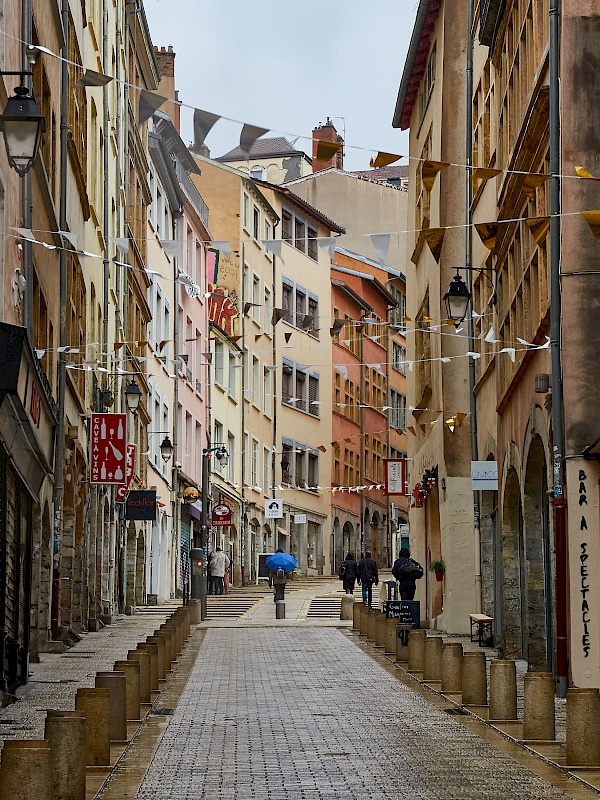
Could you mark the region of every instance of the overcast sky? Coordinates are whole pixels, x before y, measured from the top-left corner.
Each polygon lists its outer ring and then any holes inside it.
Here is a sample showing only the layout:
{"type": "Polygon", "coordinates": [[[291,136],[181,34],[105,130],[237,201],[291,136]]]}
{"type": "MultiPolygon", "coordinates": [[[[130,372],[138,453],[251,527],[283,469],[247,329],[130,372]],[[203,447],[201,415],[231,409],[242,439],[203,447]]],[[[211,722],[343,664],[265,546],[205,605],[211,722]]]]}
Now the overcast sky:
{"type": "MultiPolygon", "coordinates": [[[[392,128],[391,123],[401,76],[415,16],[415,0],[297,0],[293,4],[287,0],[143,0],[154,45],[175,47],[175,74],[181,102],[218,114],[272,130],[268,135],[310,136],[313,128],[330,116],[340,133],[346,128],[346,169],[369,169],[370,150],[406,153],[406,135],[392,128]]],[[[238,144],[240,125],[220,120],[205,140],[215,158],[238,144]]],[[[182,137],[191,141],[191,112],[182,113],[182,137]]],[[[295,146],[310,153],[310,141],[300,139],[295,146]]]]}

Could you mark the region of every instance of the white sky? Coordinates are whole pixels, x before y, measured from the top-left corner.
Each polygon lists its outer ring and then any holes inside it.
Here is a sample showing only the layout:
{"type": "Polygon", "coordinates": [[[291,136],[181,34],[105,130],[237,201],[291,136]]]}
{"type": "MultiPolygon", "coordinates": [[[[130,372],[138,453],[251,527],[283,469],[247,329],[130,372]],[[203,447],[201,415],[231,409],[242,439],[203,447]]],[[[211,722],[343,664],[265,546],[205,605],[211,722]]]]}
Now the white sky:
{"type": "MultiPolygon", "coordinates": [[[[181,102],[195,107],[271,130],[267,135],[311,136],[312,129],[330,115],[340,134],[346,126],[346,170],[369,169],[369,158],[378,150],[406,154],[407,135],[393,129],[391,123],[416,9],[415,0],[295,0],[143,0],[153,41],[158,47],[172,45],[176,53],[175,76],[181,102]]],[[[240,125],[220,120],[205,140],[215,158],[238,144],[240,125]]],[[[191,112],[182,111],[182,136],[187,142],[192,139],[191,112]]],[[[310,141],[301,138],[295,146],[310,153],[310,141]]]]}

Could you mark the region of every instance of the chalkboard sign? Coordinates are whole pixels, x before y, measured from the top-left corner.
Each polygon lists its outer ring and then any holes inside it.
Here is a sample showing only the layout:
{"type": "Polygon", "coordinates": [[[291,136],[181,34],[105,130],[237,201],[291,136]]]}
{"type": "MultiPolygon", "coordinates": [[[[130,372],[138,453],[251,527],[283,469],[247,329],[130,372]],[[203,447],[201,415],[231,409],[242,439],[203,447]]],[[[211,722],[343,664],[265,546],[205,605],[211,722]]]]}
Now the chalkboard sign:
{"type": "Polygon", "coordinates": [[[411,624],[414,629],[420,629],[420,601],[399,601],[388,601],[386,604],[386,617],[397,619],[400,623],[407,624],[411,624]]]}
{"type": "Polygon", "coordinates": [[[271,553],[261,553],[257,555],[258,559],[257,579],[268,579],[269,575],[269,569],[266,565],[266,560],[271,553]]]}

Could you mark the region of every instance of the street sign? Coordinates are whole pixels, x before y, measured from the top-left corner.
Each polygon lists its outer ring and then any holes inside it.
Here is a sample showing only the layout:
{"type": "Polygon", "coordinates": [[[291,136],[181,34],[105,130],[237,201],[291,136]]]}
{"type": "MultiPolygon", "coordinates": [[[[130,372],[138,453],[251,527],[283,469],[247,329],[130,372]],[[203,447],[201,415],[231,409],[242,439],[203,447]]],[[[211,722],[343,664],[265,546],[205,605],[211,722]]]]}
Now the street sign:
{"type": "Polygon", "coordinates": [[[127,444],[126,463],[126,472],[125,483],[123,486],[119,486],[116,493],[116,499],[121,502],[125,500],[133,477],[135,460],[136,448],[136,444],[127,444]]]}
{"type": "Polygon", "coordinates": [[[268,519],[279,519],[283,518],[283,500],[275,499],[268,499],[264,501],[265,511],[265,517],[268,519]]]}
{"type": "Polygon", "coordinates": [[[90,483],[95,484],[106,484],[121,485],[125,482],[126,472],[126,446],[125,442],[126,414],[114,413],[91,414],[90,464],[90,483]]]}
{"type": "Polygon", "coordinates": [[[393,459],[384,459],[385,495],[406,495],[406,459],[395,458],[393,459]]]}
{"type": "Polygon", "coordinates": [[[307,515],[304,513],[298,513],[294,514],[294,523],[297,524],[306,524],[307,522],[307,515]]]}
{"type": "Polygon", "coordinates": [[[498,466],[496,461],[471,461],[471,468],[472,488],[474,491],[487,490],[498,491],[498,466]]]}
{"type": "Polygon", "coordinates": [[[386,617],[397,619],[400,623],[407,624],[411,624],[413,628],[420,629],[420,601],[401,601],[387,601],[386,606],[386,617]]]}

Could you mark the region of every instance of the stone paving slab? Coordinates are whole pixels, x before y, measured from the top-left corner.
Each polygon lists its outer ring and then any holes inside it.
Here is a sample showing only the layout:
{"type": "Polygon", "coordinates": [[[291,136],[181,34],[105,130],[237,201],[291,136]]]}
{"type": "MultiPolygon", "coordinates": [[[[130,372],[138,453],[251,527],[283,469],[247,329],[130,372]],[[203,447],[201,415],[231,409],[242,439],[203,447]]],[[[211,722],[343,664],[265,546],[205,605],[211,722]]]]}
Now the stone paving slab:
{"type": "Polygon", "coordinates": [[[100,671],[112,671],[116,660],[126,659],[127,653],[154,632],[179,607],[174,603],[171,610],[149,608],[141,612],[128,616],[122,615],[98,632],[81,634],[82,640],[62,654],[41,653],[39,663],[29,665],[29,682],[17,690],[17,701],[0,710],[0,745],[7,739],[43,739],[46,710],[74,710],[76,693],[79,687],[94,688],[96,673],[100,671]]]}
{"type": "Polygon", "coordinates": [[[433,800],[524,800],[561,799],[566,795],[412,691],[361,650],[341,631],[315,627],[281,628],[210,628],[175,713],[137,795],[137,800],[227,800],[253,798],[264,800],[357,800],[365,797],[382,800],[397,796],[433,800]]]}

